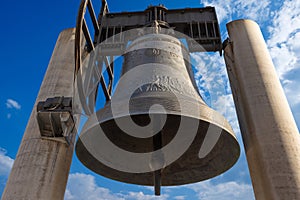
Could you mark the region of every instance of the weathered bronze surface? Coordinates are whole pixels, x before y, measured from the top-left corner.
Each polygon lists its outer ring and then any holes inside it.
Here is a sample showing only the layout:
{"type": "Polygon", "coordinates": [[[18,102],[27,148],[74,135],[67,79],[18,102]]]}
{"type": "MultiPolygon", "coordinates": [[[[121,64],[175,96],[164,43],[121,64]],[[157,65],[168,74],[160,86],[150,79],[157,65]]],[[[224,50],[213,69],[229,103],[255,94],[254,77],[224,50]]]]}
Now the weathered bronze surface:
{"type": "Polygon", "coordinates": [[[190,126],[197,124],[195,137],[188,149],[174,162],[161,169],[161,185],[178,185],[197,182],[219,175],[229,169],[238,160],[240,149],[237,140],[230,126],[223,116],[207,106],[199,94],[196,85],[189,60],[189,54],[181,42],[177,39],[171,36],[160,34],[148,34],[137,39],[131,43],[124,56],[122,83],[117,86],[119,93],[114,95],[111,101],[106,104],[104,108],[96,113],[98,123],[92,120],[88,120],[76,144],[76,153],[81,162],[88,168],[99,174],[112,179],[124,182],[145,185],[154,185],[153,172],[137,173],[124,172],[108,167],[97,159],[97,155],[91,153],[86,146],[89,142],[93,147],[93,152],[99,151],[97,142],[103,140],[98,133],[102,129],[111,142],[115,145],[129,152],[142,153],[147,153],[168,145],[174,140],[181,122],[184,121],[188,122],[183,132],[188,137],[191,132],[190,126]],[[153,116],[153,123],[160,123],[160,119],[167,117],[166,122],[160,132],[160,137],[155,139],[156,136],[143,138],[134,137],[121,130],[116,123],[116,119],[131,119],[140,126],[145,126],[150,123],[149,114],[153,116]],[[220,131],[220,136],[211,151],[203,158],[199,158],[199,152],[205,138],[212,134],[211,130],[220,131]],[[130,94],[129,109],[130,116],[126,110],[126,96],[128,96],[128,89],[135,82],[145,83],[130,94]],[[155,103],[164,107],[165,111],[152,107],[155,103]],[[135,70],[143,65],[145,71],[135,70]],[[112,103],[119,109],[112,111],[112,103]],[[130,78],[126,79],[128,73],[134,74],[130,78]]]}

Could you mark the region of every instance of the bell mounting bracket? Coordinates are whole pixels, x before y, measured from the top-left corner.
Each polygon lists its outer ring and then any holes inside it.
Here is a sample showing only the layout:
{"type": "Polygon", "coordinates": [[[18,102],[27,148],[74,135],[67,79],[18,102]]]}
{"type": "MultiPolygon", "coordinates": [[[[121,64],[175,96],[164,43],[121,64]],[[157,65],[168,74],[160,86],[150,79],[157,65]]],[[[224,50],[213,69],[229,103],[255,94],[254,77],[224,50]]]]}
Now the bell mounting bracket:
{"type": "Polygon", "coordinates": [[[68,144],[70,144],[71,133],[73,132],[75,126],[74,119],[72,113],[72,97],[66,97],[60,96],[62,97],[55,97],[46,99],[46,101],[40,101],[37,105],[37,119],[41,137],[48,140],[52,140],[68,144]]]}

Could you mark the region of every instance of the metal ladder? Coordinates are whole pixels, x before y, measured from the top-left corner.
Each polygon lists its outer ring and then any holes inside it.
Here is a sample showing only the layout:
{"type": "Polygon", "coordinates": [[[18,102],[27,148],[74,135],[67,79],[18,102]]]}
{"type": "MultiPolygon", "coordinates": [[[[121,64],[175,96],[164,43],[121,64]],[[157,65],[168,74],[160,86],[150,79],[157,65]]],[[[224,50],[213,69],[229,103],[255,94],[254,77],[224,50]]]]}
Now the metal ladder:
{"type": "MultiPolygon", "coordinates": [[[[95,74],[91,71],[87,81],[93,77],[91,76],[98,76],[101,87],[105,97],[106,102],[111,99],[113,84],[114,75],[113,56],[109,56],[99,55],[99,49],[96,48],[100,41],[102,28],[101,23],[107,12],[109,12],[106,0],[102,0],[102,5],[99,17],[99,19],[97,20],[91,0],[82,0],[79,8],[76,25],[75,40],[75,63],[74,82],[79,71],[82,67],[83,62],[83,58],[89,54],[90,58],[88,66],[88,70],[93,70],[94,66],[98,64],[98,69],[95,74]],[[93,31],[94,31],[94,39],[91,35],[86,20],[85,15],[88,11],[91,18],[93,31]],[[106,81],[102,72],[103,67],[105,67],[108,74],[108,80],[106,81]]],[[[93,111],[98,91],[98,87],[89,88],[88,87],[79,87],[78,91],[85,95],[80,95],[82,96],[88,97],[88,103],[83,103],[83,109],[86,114],[91,114],[93,111]]],[[[86,99],[81,99],[82,102],[86,102],[86,99]]]]}

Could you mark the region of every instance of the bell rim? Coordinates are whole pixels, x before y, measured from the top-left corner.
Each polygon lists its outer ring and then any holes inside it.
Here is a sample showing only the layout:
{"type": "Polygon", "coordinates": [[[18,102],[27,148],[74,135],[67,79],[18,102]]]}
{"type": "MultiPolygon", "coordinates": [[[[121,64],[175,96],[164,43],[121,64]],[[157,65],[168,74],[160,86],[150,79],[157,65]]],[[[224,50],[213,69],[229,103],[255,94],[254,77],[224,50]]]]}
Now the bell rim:
{"type": "MultiPolygon", "coordinates": [[[[88,164],[84,158],[86,156],[80,154],[78,150],[81,142],[80,135],[77,141],[76,140],[75,150],[77,157],[82,164],[92,171],[100,175],[110,179],[127,183],[134,184],[149,186],[153,186],[153,182],[149,181],[144,182],[142,177],[140,181],[132,180],[125,177],[128,176],[130,177],[135,176],[141,176],[141,175],[146,177],[150,176],[154,172],[142,173],[136,173],[120,172],[110,168],[101,163],[106,170],[101,172],[101,168],[93,167],[89,164],[88,164]],[[110,174],[116,174],[120,174],[116,176],[110,174]]],[[[236,137],[234,133],[230,132],[223,128],[222,132],[221,137],[226,137],[230,138],[231,142],[229,142],[231,145],[231,151],[235,153],[231,158],[229,162],[223,169],[218,171],[218,172],[213,174],[208,177],[202,178],[195,178],[188,180],[182,180],[171,182],[167,180],[162,175],[162,186],[172,186],[189,184],[198,182],[212,178],[217,176],[225,172],[233,166],[237,162],[240,155],[240,147],[236,137]]],[[[95,161],[99,161],[90,154],[88,155],[94,158],[93,164],[95,161]]],[[[185,156],[186,152],[185,153],[181,156],[185,156]]],[[[81,134],[87,134],[87,132],[81,134]]],[[[167,115],[172,115],[171,113],[167,115]]],[[[84,149],[88,152],[86,148],[84,149]]],[[[219,126],[214,124],[212,125],[219,126]]],[[[178,161],[176,160],[174,163],[178,161]]],[[[164,174],[164,172],[161,173],[164,174]]]]}

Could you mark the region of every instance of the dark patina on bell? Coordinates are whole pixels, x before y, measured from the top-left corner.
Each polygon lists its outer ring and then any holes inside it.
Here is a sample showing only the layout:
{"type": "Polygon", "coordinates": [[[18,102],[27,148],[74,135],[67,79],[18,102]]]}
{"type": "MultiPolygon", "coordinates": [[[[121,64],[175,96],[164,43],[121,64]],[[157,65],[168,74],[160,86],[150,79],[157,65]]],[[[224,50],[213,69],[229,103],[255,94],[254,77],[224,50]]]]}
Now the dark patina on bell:
{"type": "Polygon", "coordinates": [[[193,75],[188,52],[179,40],[169,35],[159,34],[147,34],[133,41],[127,49],[124,58],[121,80],[112,99],[107,104],[85,123],[83,130],[76,144],[76,153],[78,158],[86,167],[103,176],[122,182],[145,185],[166,186],[180,185],[197,182],[211,178],[224,172],[233,166],[240,154],[240,148],[232,129],[226,119],[217,112],[207,106],[199,94],[193,75]],[[135,130],[132,122],[139,128],[135,130]],[[131,134],[130,129],[136,132],[131,134]]]}

